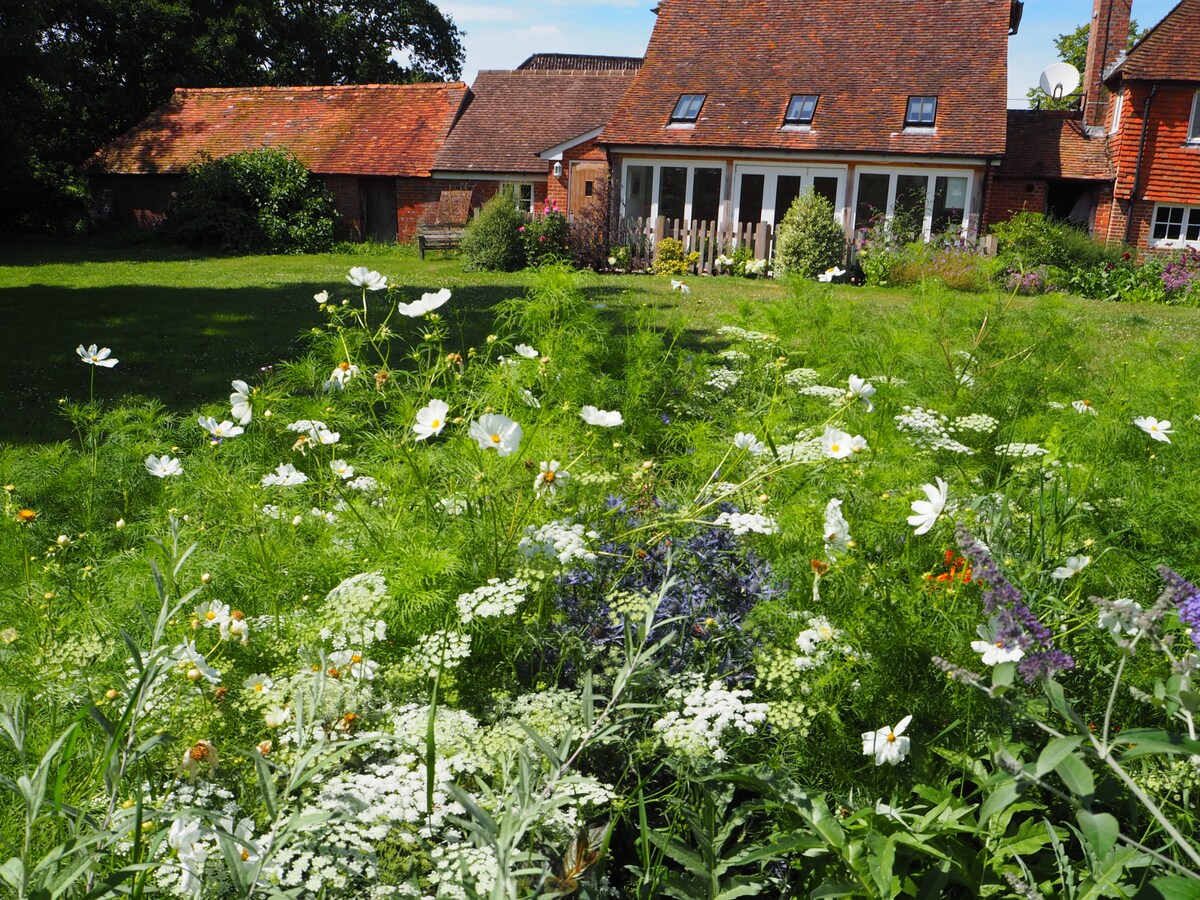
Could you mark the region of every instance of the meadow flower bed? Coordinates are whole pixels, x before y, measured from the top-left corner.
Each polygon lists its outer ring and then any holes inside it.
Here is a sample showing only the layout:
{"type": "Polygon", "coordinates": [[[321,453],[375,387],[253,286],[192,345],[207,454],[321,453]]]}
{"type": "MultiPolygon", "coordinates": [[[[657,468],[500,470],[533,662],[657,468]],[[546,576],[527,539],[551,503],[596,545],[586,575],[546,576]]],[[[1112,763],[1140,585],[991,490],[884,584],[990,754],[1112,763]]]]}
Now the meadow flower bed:
{"type": "Polygon", "coordinates": [[[315,294],[305,354],[268,372],[229,372],[230,396],[183,417],[150,403],[99,403],[93,385],[119,372],[127,347],[81,346],[76,394],[63,405],[78,437],[70,444],[1,450],[3,565],[0,877],[16,896],[353,897],[432,898],[842,896],[1193,896],[1200,863],[1195,837],[1197,665],[1200,429],[1194,331],[1086,322],[1005,294],[971,301],[943,294],[866,316],[851,295],[811,282],[719,326],[711,353],[631,305],[623,317],[588,300],[571,270],[549,265],[464,349],[451,326],[456,291],[400,287],[366,266],[315,294]]]}

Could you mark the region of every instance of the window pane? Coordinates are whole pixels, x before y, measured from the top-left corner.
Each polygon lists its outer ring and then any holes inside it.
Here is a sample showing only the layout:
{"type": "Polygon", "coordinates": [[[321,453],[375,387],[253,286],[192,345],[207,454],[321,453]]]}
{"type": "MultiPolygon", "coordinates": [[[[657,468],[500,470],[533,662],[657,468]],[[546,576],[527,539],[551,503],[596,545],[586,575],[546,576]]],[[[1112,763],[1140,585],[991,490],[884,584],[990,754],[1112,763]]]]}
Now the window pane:
{"type": "Polygon", "coordinates": [[[695,221],[715,222],[719,217],[720,197],[722,170],[713,168],[694,169],[693,178],[693,192],[691,216],[695,221]]]}
{"type": "Polygon", "coordinates": [[[1182,232],[1182,226],[1185,209],[1181,207],[1160,207],[1156,210],[1154,227],[1152,232],[1154,240],[1178,240],[1182,232]]]}
{"type": "Polygon", "coordinates": [[[936,112],[937,97],[909,97],[905,123],[909,125],[917,125],[926,126],[934,124],[936,112]]]}
{"type": "Polygon", "coordinates": [[[859,175],[855,219],[855,230],[869,228],[875,224],[875,220],[882,217],[886,211],[891,176],[887,174],[872,174],[864,173],[859,175]]]}
{"type": "Polygon", "coordinates": [[[658,201],[658,215],[673,219],[683,219],[684,209],[687,178],[687,169],[682,167],[662,167],[660,177],[660,185],[658,201]]]}
{"type": "Polygon", "coordinates": [[[800,194],[803,184],[803,178],[799,176],[778,176],[776,184],[776,195],[774,213],[774,225],[778,227],[784,216],[800,194]]]}
{"type": "Polygon", "coordinates": [[[827,199],[834,208],[836,214],[838,211],[838,178],[825,176],[816,176],[813,180],[813,189],[814,193],[827,199]]]}
{"type": "Polygon", "coordinates": [[[967,186],[967,178],[938,176],[935,180],[935,185],[931,232],[934,235],[950,232],[956,232],[962,227],[966,204],[967,186]]]}
{"type": "Polygon", "coordinates": [[[671,117],[673,121],[694,122],[697,118],[706,95],[682,95],[678,101],[671,117]]]}
{"type": "Polygon", "coordinates": [[[1185,239],[1190,242],[1200,241],[1200,208],[1192,208],[1189,212],[1189,217],[1185,235],[1185,239]]]}
{"type": "Polygon", "coordinates": [[[651,196],[653,181],[653,166],[630,166],[627,170],[627,180],[625,198],[625,216],[631,218],[648,218],[651,213],[651,196]]]}
{"type": "Polygon", "coordinates": [[[762,174],[744,174],[741,179],[738,217],[739,223],[758,223],[762,217],[762,207],[765,179],[762,174]]]}
{"type": "Polygon", "coordinates": [[[898,175],[893,219],[893,225],[897,233],[905,237],[914,239],[922,235],[928,184],[928,176],[898,175]]]}
{"type": "Polygon", "coordinates": [[[813,119],[817,102],[817,95],[793,95],[790,100],[788,109],[785,118],[785,123],[792,124],[809,124],[813,119]]]}
{"type": "Polygon", "coordinates": [[[534,194],[533,185],[529,184],[520,184],[518,187],[518,207],[527,212],[533,212],[534,194]]]}
{"type": "Polygon", "coordinates": [[[1192,108],[1191,120],[1188,139],[1191,141],[1200,141],[1200,91],[1197,91],[1194,97],[1192,108]]]}

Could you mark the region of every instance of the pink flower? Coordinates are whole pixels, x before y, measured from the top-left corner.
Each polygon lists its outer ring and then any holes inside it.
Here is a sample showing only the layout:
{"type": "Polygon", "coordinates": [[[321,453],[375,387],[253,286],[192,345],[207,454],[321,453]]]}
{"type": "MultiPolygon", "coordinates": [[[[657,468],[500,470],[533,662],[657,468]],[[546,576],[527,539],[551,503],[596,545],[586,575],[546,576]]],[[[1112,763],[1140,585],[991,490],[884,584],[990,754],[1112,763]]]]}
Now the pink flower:
{"type": "Polygon", "coordinates": [[[524,233],[526,230],[525,226],[521,225],[518,229],[520,233],[524,233]]]}
{"type": "Polygon", "coordinates": [[[539,241],[544,242],[546,239],[546,235],[542,234],[543,235],[539,235],[539,241]]]}
{"type": "Polygon", "coordinates": [[[544,207],[543,214],[548,214],[552,211],[550,205],[549,207],[548,205],[544,207]]]}

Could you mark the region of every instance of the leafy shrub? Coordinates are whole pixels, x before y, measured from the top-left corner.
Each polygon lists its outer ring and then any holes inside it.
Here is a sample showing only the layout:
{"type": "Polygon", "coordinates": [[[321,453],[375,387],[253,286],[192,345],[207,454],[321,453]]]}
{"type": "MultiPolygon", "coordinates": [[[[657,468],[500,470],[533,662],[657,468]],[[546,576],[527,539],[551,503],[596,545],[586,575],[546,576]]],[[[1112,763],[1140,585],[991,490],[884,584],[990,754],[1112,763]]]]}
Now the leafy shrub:
{"type": "Polygon", "coordinates": [[[525,260],[525,249],[520,230],[524,225],[524,217],[518,206],[518,199],[514,189],[505,186],[483,206],[467,226],[462,243],[465,271],[515,271],[523,267],[525,260]]]}
{"type": "Polygon", "coordinates": [[[775,252],[775,268],[777,273],[813,277],[842,262],[846,252],[845,234],[835,218],[832,203],[810,190],[801,193],[786,213],[778,229],[775,252]]]}
{"type": "Polygon", "coordinates": [[[534,215],[518,229],[523,241],[526,263],[529,267],[537,267],[553,259],[566,259],[569,255],[569,234],[565,215],[559,210],[555,201],[551,201],[544,207],[541,215],[534,215]]]}
{"type": "Polygon", "coordinates": [[[700,252],[694,251],[688,254],[682,241],[672,238],[661,238],[656,246],[653,267],[653,273],[660,275],[685,275],[699,262],[700,252]]]}
{"type": "Polygon", "coordinates": [[[1200,303],[1200,252],[1188,249],[1166,264],[1161,275],[1163,285],[1171,302],[1200,303]]]}
{"type": "MultiPolygon", "coordinates": [[[[608,256],[617,256],[616,250],[609,252],[611,242],[616,231],[615,208],[611,201],[611,181],[606,177],[596,181],[591,202],[584,204],[582,208],[574,211],[572,220],[569,225],[569,246],[571,257],[577,267],[598,271],[609,265],[608,256]]],[[[628,248],[620,247],[625,255],[625,262],[617,267],[625,269],[628,265],[628,248]]]]}
{"type": "Polygon", "coordinates": [[[218,159],[207,157],[189,166],[187,180],[168,216],[166,232],[177,240],[195,246],[237,253],[268,252],[272,253],[321,252],[332,247],[335,215],[332,196],[293,153],[282,149],[265,148],[232,154],[218,159]]]}
{"type": "Polygon", "coordinates": [[[993,225],[991,230],[998,240],[998,254],[1005,264],[1018,269],[1031,269],[1040,266],[1052,266],[1061,268],[1088,267],[1109,263],[1116,264],[1121,261],[1124,248],[1099,243],[1086,233],[1067,224],[1048,219],[1041,213],[1022,212],[1013,216],[1011,220],[993,225]]]}

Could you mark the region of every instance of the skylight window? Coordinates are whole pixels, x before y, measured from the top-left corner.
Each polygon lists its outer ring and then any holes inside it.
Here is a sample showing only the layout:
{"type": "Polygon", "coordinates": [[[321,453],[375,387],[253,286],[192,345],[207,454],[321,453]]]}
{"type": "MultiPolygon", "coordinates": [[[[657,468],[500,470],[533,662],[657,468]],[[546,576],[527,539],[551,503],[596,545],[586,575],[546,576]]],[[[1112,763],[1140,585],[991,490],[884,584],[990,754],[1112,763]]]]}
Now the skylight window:
{"type": "Polygon", "coordinates": [[[937,96],[909,96],[904,125],[907,127],[931,127],[935,125],[937,102],[937,96]]]}
{"type": "Polygon", "coordinates": [[[785,116],[784,125],[810,125],[813,119],[818,100],[818,95],[792,95],[785,116]]]}
{"type": "Polygon", "coordinates": [[[706,94],[685,94],[680,97],[669,120],[673,123],[695,123],[706,98],[706,94]]]}

